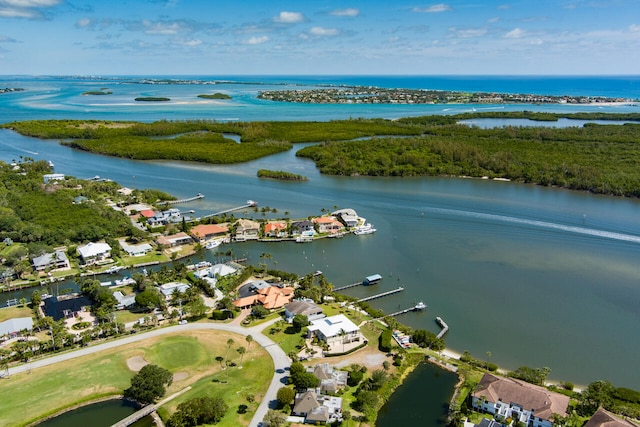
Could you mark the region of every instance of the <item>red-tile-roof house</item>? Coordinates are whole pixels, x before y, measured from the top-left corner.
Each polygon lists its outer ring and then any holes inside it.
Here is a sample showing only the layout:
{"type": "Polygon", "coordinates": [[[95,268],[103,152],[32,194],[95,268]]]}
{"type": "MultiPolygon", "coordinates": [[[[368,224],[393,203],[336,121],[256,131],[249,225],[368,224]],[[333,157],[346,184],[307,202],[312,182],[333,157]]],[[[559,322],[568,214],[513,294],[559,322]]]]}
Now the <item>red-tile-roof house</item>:
{"type": "Polygon", "coordinates": [[[317,224],[319,233],[327,233],[332,234],[337,233],[343,229],[344,225],[333,216],[322,216],[324,217],[319,217],[312,220],[314,224],[317,224]]]}
{"type": "Polygon", "coordinates": [[[226,224],[222,225],[216,224],[200,224],[190,229],[190,234],[194,240],[202,243],[207,240],[218,237],[222,237],[228,234],[229,230],[226,224]]]}
{"type": "Polygon", "coordinates": [[[264,227],[264,237],[282,238],[287,236],[287,224],[284,222],[267,222],[264,227]]]}

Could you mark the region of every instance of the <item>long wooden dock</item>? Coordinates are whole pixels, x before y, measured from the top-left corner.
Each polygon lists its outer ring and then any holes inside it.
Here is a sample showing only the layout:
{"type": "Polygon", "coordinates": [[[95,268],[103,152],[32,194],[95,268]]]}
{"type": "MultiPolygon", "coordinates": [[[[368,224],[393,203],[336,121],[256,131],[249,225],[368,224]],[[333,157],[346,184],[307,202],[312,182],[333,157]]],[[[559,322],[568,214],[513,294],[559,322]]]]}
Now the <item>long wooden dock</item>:
{"type": "Polygon", "coordinates": [[[335,291],[340,291],[346,289],[352,288],[354,287],[363,285],[363,284],[362,280],[361,282],[358,282],[343,286],[336,288],[332,289],[335,291]]]}
{"type": "Polygon", "coordinates": [[[249,199],[245,205],[244,205],[228,209],[203,216],[199,218],[196,218],[196,221],[225,214],[231,212],[248,208],[257,206],[257,202],[250,200],[249,199]]]}
{"type": "Polygon", "coordinates": [[[401,292],[405,289],[402,287],[398,287],[398,288],[385,292],[371,296],[359,299],[355,302],[364,302],[394,294],[400,292],[401,292]]]}
{"type": "Polygon", "coordinates": [[[426,304],[425,306],[422,302],[420,303],[415,305],[415,306],[402,310],[395,312],[385,316],[386,317],[388,316],[393,317],[411,312],[424,310],[426,308],[426,304]]]}
{"type": "Polygon", "coordinates": [[[194,197],[183,199],[167,201],[159,202],[158,204],[166,205],[170,205],[186,203],[201,199],[205,197],[202,193],[197,193],[194,197]]]}

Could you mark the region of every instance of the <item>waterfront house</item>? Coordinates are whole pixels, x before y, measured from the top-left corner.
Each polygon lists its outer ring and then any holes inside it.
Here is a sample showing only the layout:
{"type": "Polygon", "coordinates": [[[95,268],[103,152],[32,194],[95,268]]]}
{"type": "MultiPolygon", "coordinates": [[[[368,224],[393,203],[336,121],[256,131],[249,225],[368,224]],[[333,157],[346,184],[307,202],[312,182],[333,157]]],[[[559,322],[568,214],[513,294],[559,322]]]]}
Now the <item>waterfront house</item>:
{"type": "Polygon", "coordinates": [[[317,225],[318,233],[326,233],[331,234],[336,233],[340,231],[344,228],[343,224],[339,221],[333,216],[325,216],[321,217],[315,218],[311,221],[317,225]]]}
{"type": "Polygon", "coordinates": [[[530,427],[552,427],[553,423],[552,419],[554,414],[565,417],[569,401],[569,397],[550,391],[543,387],[512,378],[498,376],[486,372],[472,394],[472,407],[476,410],[487,413],[493,414],[497,420],[509,418],[521,422],[530,427]]]}
{"type": "Polygon", "coordinates": [[[307,368],[307,372],[313,373],[315,377],[320,380],[320,389],[321,393],[332,394],[336,393],[341,388],[345,387],[347,384],[348,372],[336,369],[327,363],[319,364],[314,367],[307,368]]]}
{"type": "Polygon", "coordinates": [[[38,271],[43,271],[47,269],[52,269],[69,268],[70,264],[67,256],[64,251],[59,251],[42,255],[38,257],[33,258],[32,262],[35,270],[38,271]]]}
{"type": "Polygon", "coordinates": [[[294,295],[294,289],[290,287],[267,286],[263,288],[257,289],[256,294],[247,296],[233,301],[233,305],[239,308],[249,308],[259,303],[268,309],[275,309],[283,307],[290,302],[294,295]]]}
{"type": "Polygon", "coordinates": [[[325,317],[322,307],[316,304],[312,301],[304,300],[296,300],[291,302],[285,306],[285,320],[289,323],[291,323],[295,315],[304,315],[310,321],[319,319],[325,317]]]}
{"type": "Polygon", "coordinates": [[[49,182],[63,180],[65,179],[65,175],[60,173],[54,173],[50,174],[44,174],[43,177],[43,182],[46,184],[51,183],[49,182]]]}
{"type": "Polygon", "coordinates": [[[183,216],[180,211],[176,208],[172,208],[161,212],[155,213],[153,217],[148,218],[148,224],[153,227],[170,224],[176,224],[182,222],[183,216]]]}
{"type": "Polygon", "coordinates": [[[350,208],[341,209],[336,211],[330,214],[340,220],[345,226],[350,228],[358,226],[359,221],[359,217],[355,210],[350,208]]]}
{"type": "Polygon", "coordinates": [[[310,424],[323,423],[338,422],[342,420],[342,413],[341,409],[342,403],[342,398],[333,396],[321,395],[312,389],[308,391],[296,394],[294,406],[292,412],[294,416],[305,416],[305,422],[310,424]]]}
{"type": "Polygon", "coordinates": [[[123,250],[130,256],[142,256],[152,251],[153,247],[149,244],[145,243],[134,245],[127,244],[125,240],[118,240],[123,250]]]}
{"type": "Polygon", "coordinates": [[[159,236],[156,240],[157,244],[163,247],[173,247],[185,244],[189,244],[192,243],[192,238],[184,232],[180,232],[172,235],[163,236],[159,236]]]}
{"type": "Polygon", "coordinates": [[[116,309],[122,310],[132,306],[135,305],[135,295],[125,295],[120,291],[114,291],[113,294],[117,301],[116,309]]]}
{"type": "Polygon", "coordinates": [[[43,310],[46,316],[50,316],[56,321],[63,319],[76,317],[81,311],[89,311],[88,307],[92,306],[92,302],[85,296],[75,293],[73,294],[58,296],[54,296],[44,299],[44,305],[43,310]]]}
{"type": "Polygon", "coordinates": [[[257,240],[259,236],[260,224],[256,221],[245,219],[239,219],[236,223],[236,229],[235,240],[239,241],[252,240],[257,240]]]}
{"type": "Polygon", "coordinates": [[[104,261],[110,258],[111,252],[111,247],[106,243],[96,243],[90,242],[89,244],[77,248],[78,253],[82,259],[83,264],[87,265],[91,265],[99,263],[104,261]]]}
{"type": "Polygon", "coordinates": [[[345,344],[364,341],[357,325],[356,325],[343,314],[340,314],[312,321],[308,328],[309,338],[316,337],[329,346],[340,344],[345,344]]]}
{"type": "Polygon", "coordinates": [[[210,239],[224,237],[229,233],[228,225],[210,224],[201,224],[191,228],[190,233],[191,237],[196,241],[202,243],[210,239]]]}
{"type": "Polygon", "coordinates": [[[143,217],[147,219],[147,220],[154,217],[156,214],[153,210],[149,209],[144,209],[139,212],[139,214],[143,217]]]}
{"type": "Polygon", "coordinates": [[[267,222],[264,227],[264,236],[266,237],[279,238],[283,238],[287,236],[287,224],[284,222],[267,222]]]}
{"type": "Polygon", "coordinates": [[[611,413],[600,407],[583,427],[640,427],[640,424],[638,424],[622,418],[611,413]]]}
{"type": "Polygon", "coordinates": [[[186,283],[176,282],[171,282],[169,283],[163,284],[158,287],[160,291],[165,297],[168,300],[175,291],[181,292],[185,292],[190,286],[190,285],[186,283]]]}
{"type": "Polygon", "coordinates": [[[294,235],[298,235],[303,233],[304,232],[314,231],[314,227],[312,222],[308,220],[300,220],[302,221],[297,221],[293,222],[291,226],[292,228],[292,232],[294,235]]]}
{"type": "Polygon", "coordinates": [[[31,331],[33,328],[33,319],[30,317],[21,317],[9,319],[0,323],[0,337],[7,336],[10,338],[14,338],[21,335],[23,331],[31,331]]]}

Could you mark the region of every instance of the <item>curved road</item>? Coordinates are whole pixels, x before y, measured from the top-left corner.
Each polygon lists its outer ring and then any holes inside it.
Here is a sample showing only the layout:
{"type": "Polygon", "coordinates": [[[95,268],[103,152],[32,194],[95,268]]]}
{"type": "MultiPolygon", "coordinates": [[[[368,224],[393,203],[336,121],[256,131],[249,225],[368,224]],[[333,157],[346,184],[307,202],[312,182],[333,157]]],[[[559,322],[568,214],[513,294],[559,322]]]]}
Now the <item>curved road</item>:
{"type": "Polygon", "coordinates": [[[8,369],[10,375],[70,360],[79,357],[143,340],[149,338],[182,331],[205,330],[218,330],[235,333],[245,336],[252,335],[254,341],[261,345],[271,355],[274,365],[274,375],[266,393],[249,425],[251,427],[259,427],[269,408],[275,408],[278,389],[283,386],[287,373],[287,369],[290,365],[290,359],[278,345],[270,339],[262,334],[263,330],[280,319],[276,318],[271,321],[249,328],[228,324],[196,323],[167,327],[129,336],[116,340],[80,349],[67,353],[53,356],[14,367],[8,369]]]}

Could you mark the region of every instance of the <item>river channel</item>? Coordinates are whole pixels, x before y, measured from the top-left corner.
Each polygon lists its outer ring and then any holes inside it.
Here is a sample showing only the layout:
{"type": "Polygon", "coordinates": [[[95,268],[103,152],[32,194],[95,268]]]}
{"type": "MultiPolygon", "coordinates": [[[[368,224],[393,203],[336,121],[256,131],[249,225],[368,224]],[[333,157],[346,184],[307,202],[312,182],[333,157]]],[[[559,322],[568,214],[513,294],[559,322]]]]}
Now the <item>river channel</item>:
{"type": "MultiPolygon", "coordinates": [[[[327,239],[310,244],[282,243],[237,243],[226,247],[258,264],[260,253],[268,252],[273,258],[266,260],[271,266],[303,274],[320,269],[335,286],[351,283],[378,272],[384,279],[375,286],[354,288],[348,292],[355,296],[365,296],[403,286],[405,291],[371,303],[389,313],[422,301],[428,306],[425,311],[403,315],[399,320],[415,328],[439,331],[434,318],[441,315],[451,328],[445,339],[448,348],[460,352],[467,350],[480,359],[490,352],[491,361],[511,370],[522,365],[551,368],[550,378],[584,384],[603,378],[618,386],[640,388],[640,370],[634,369],[640,349],[640,201],[523,184],[475,179],[439,178],[378,178],[321,176],[311,161],[295,157],[295,150],[240,165],[226,166],[173,162],[145,162],[94,155],[60,146],[57,142],[26,138],[7,130],[0,130],[0,159],[10,161],[22,155],[53,161],[57,172],[84,178],[100,175],[130,187],[158,188],[182,198],[201,192],[206,198],[180,207],[203,214],[241,205],[249,198],[279,211],[266,217],[305,217],[338,207],[352,207],[379,230],[373,235],[327,239]],[[309,182],[286,182],[257,179],[256,172],[261,168],[287,171],[308,176],[309,182]]],[[[213,250],[205,255],[214,262],[213,250]]]]}

